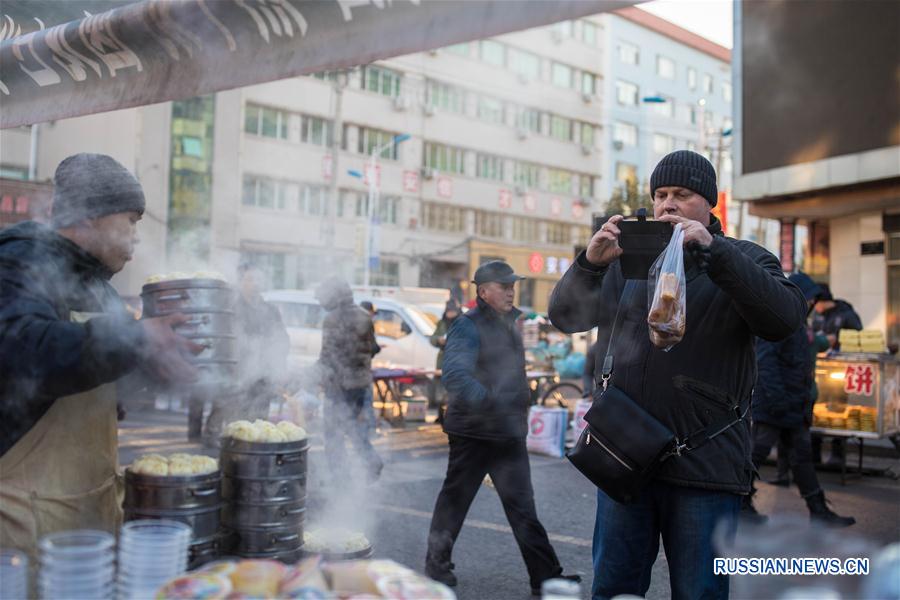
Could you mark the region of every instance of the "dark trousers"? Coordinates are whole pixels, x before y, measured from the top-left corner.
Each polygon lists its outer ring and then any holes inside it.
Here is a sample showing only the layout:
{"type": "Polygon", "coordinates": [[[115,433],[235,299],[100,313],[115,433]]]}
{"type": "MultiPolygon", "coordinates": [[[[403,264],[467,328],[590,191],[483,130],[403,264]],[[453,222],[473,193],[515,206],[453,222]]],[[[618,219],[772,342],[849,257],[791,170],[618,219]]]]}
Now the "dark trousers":
{"type": "Polygon", "coordinates": [[[780,428],[770,424],[757,422],[753,424],[753,430],[754,442],[752,454],[753,463],[757,468],[768,455],[774,445],[780,441],[788,448],[788,460],[794,480],[804,498],[814,495],[821,490],[812,461],[812,455],[809,429],[803,426],[792,428],[780,428]]]}
{"type": "Polygon", "coordinates": [[[372,388],[363,387],[346,390],[329,390],[324,409],[325,449],[332,475],[337,482],[345,477],[347,467],[345,453],[345,437],[350,439],[355,449],[360,455],[370,473],[381,472],[382,462],[368,438],[369,425],[366,419],[360,417],[366,402],[370,397],[366,392],[372,388]]]}
{"type": "Polygon", "coordinates": [[[515,439],[507,441],[493,441],[449,435],[449,460],[445,480],[436,502],[429,534],[427,561],[438,564],[450,562],[452,550],[471,504],[486,474],[490,475],[526,565],[532,588],[539,588],[542,582],[562,574],[562,569],[544,528],[537,518],[525,439],[515,439]]]}
{"type": "Polygon", "coordinates": [[[594,572],[592,600],[605,600],[621,594],[644,596],[650,587],[652,567],[658,555],[660,536],[663,543],[669,568],[670,596],[676,600],[727,600],[729,591],[728,576],[714,574],[713,561],[716,556],[713,544],[714,531],[721,526],[726,541],[734,539],[742,496],[727,492],[683,487],[653,480],[632,503],[622,504],[611,499],[599,489],[597,493],[597,508],[592,553],[594,572]]]}

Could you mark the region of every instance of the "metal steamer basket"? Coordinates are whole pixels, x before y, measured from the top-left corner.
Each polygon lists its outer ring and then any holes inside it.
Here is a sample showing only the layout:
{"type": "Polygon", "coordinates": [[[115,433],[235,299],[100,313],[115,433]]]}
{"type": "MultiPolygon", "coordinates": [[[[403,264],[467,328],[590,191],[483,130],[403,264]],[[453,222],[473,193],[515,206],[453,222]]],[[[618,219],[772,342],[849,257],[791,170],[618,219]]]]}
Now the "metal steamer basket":
{"type": "Polygon", "coordinates": [[[351,552],[337,552],[325,551],[319,552],[303,550],[303,557],[318,555],[322,557],[324,561],[333,562],[351,560],[366,559],[371,558],[374,554],[374,547],[370,545],[360,550],[351,552]]]}
{"type": "Polygon", "coordinates": [[[231,552],[240,557],[273,558],[293,563],[300,558],[306,510],[306,485],[308,440],[278,443],[248,442],[225,436],[222,440],[220,463],[224,475],[223,494],[227,503],[222,518],[230,533],[231,552]]]}
{"type": "MultiPolygon", "coordinates": [[[[210,313],[232,313],[234,304],[234,291],[225,281],[212,279],[179,279],[143,285],[141,294],[144,314],[155,317],[179,313],[194,315],[210,313]]],[[[234,330],[228,331],[216,329],[217,334],[231,334],[234,330]]],[[[192,327],[197,327],[201,323],[194,323],[192,327]]]]}

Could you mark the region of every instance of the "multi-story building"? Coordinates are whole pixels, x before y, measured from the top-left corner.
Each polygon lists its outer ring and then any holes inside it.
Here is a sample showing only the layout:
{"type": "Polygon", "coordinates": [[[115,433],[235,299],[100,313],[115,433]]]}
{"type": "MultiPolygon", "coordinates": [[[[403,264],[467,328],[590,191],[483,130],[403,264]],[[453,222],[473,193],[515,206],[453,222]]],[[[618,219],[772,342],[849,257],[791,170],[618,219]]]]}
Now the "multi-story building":
{"type": "MultiPolygon", "coordinates": [[[[600,208],[602,159],[602,29],[597,16],[379,62],[351,71],[341,97],[341,149],[336,162],[332,156],[338,73],[294,78],[191,99],[39,125],[37,178],[49,179],[60,159],[76,151],[94,151],[112,154],[140,177],[149,198],[138,257],[116,285],[134,295],[146,275],[165,270],[189,270],[198,265],[231,272],[241,259],[265,264],[273,287],[309,287],[335,271],[358,283],[362,280],[368,212],[368,160],[375,148],[386,144],[374,176],[379,191],[373,234],[378,260],[371,271],[371,285],[448,286],[467,281],[480,262],[499,256],[531,277],[520,289],[519,304],[543,310],[553,284],[567,267],[575,245],[587,242],[591,212],[600,208]],[[331,210],[334,214],[335,236],[328,236],[331,210]],[[332,199],[331,178],[336,178],[336,202],[332,199]],[[410,138],[391,146],[399,134],[410,138]]],[[[28,143],[4,132],[2,145],[21,148],[28,143]]]]}

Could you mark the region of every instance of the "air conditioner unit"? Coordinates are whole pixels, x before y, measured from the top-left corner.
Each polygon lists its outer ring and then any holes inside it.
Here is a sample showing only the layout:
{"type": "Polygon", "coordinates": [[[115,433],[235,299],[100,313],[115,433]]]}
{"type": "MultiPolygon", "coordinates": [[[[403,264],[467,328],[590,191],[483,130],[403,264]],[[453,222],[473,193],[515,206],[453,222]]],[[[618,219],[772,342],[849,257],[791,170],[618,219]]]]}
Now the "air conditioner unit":
{"type": "Polygon", "coordinates": [[[516,195],[519,196],[523,196],[525,195],[527,190],[526,190],[525,186],[520,185],[516,185],[514,189],[516,195]]]}
{"type": "Polygon", "coordinates": [[[430,117],[430,116],[434,116],[436,113],[436,109],[433,105],[426,103],[423,107],[423,111],[424,115],[430,117]]]}
{"type": "Polygon", "coordinates": [[[420,170],[420,174],[423,179],[427,180],[431,180],[435,175],[435,170],[430,167],[422,167],[420,170]]]}
{"type": "Polygon", "coordinates": [[[552,29],[551,32],[551,39],[557,44],[562,42],[563,38],[563,34],[560,30],[556,29],[552,29]]]}
{"type": "Polygon", "coordinates": [[[394,110],[398,111],[403,111],[407,110],[410,106],[410,101],[408,97],[404,96],[398,96],[393,99],[393,106],[394,110]]]}
{"type": "Polygon", "coordinates": [[[614,142],[613,140],[613,148],[616,150],[621,150],[625,147],[623,142],[619,140],[615,140],[614,142]]]}
{"type": "Polygon", "coordinates": [[[522,84],[526,84],[530,82],[530,78],[526,75],[523,73],[519,73],[517,77],[518,81],[522,84]]]}
{"type": "Polygon", "coordinates": [[[529,136],[529,130],[523,127],[518,127],[516,131],[518,139],[523,140],[527,139],[529,136]]]}
{"type": "Polygon", "coordinates": [[[583,102],[590,104],[592,102],[594,98],[593,94],[591,94],[587,92],[582,92],[582,98],[583,102]]]}
{"type": "Polygon", "coordinates": [[[586,156],[590,156],[593,153],[594,149],[592,146],[585,144],[584,143],[581,147],[582,154],[586,156]]]}

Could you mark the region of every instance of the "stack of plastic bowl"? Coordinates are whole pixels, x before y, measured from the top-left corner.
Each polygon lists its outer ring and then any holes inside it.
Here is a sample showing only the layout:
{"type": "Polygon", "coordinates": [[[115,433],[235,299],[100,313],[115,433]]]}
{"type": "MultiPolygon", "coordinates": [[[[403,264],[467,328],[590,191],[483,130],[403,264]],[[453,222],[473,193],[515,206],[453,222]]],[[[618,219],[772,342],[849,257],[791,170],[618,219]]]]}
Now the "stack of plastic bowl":
{"type": "Polygon", "coordinates": [[[73,530],[54,533],[42,538],[39,543],[40,557],[40,569],[38,583],[40,597],[45,599],[94,600],[105,600],[114,598],[115,560],[115,539],[110,533],[93,530],[73,530]]]}
{"type": "Polygon", "coordinates": [[[28,570],[28,561],[26,555],[18,550],[6,549],[0,549],[0,600],[17,600],[29,597],[27,592],[28,570]]]}
{"type": "Polygon", "coordinates": [[[122,526],[119,547],[119,563],[118,586],[120,600],[141,600],[155,597],[156,592],[166,581],[184,573],[187,569],[188,551],[192,533],[191,527],[181,522],[154,519],[130,521],[122,526]]]}

